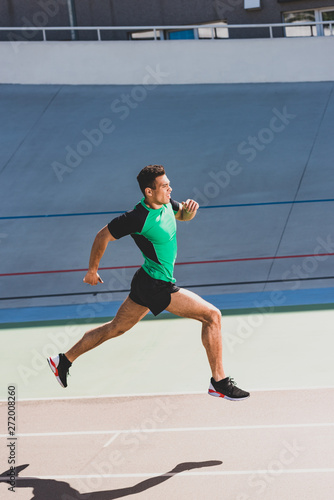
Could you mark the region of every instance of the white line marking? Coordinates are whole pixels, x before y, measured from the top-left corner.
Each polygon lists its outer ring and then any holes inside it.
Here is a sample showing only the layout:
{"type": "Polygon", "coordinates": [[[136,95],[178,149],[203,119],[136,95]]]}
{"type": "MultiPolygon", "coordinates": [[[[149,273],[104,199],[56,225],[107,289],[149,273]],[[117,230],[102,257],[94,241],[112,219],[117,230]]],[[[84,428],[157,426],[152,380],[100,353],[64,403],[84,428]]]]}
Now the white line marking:
{"type": "MultiPolygon", "coordinates": [[[[65,400],[83,400],[96,399],[119,398],[154,397],[169,396],[205,395],[207,395],[207,390],[201,391],[170,392],[152,393],[145,393],[113,394],[82,396],[45,397],[37,398],[23,398],[19,400],[19,402],[60,401],[65,400]]],[[[267,388],[246,388],[250,392],[263,392],[286,391],[305,391],[326,390],[330,390],[334,389],[333,385],[325,385],[321,386],[306,386],[267,388]]],[[[7,399],[0,399],[0,403],[7,403],[7,399]]]]}
{"type": "Polygon", "coordinates": [[[103,446],[104,448],[109,446],[120,434],[120,432],[115,434],[114,435],[114,436],[110,438],[104,446],[103,446]]]}
{"type": "MultiPolygon", "coordinates": [[[[31,433],[17,433],[15,437],[46,437],[69,436],[96,435],[100,435],[142,433],[156,433],[179,432],[196,432],[244,430],[273,429],[298,428],[334,427],[334,422],[328,423],[309,423],[287,424],[275,424],[230,426],[208,427],[165,428],[145,429],[147,428],[116,430],[67,431],[61,432],[31,433]]],[[[0,437],[7,438],[8,434],[0,434],[0,437]]],[[[117,436],[113,438],[116,439],[117,436]]]]}
{"type": "MultiPolygon", "coordinates": [[[[220,471],[183,472],[156,473],[141,473],[119,474],[109,474],[71,475],[43,476],[35,476],[33,477],[29,476],[25,477],[21,476],[15,478],[18,480],[33,479],[52,479],[56,480],[65,479],[74,479],[103,478],[109,479],[110,478],[141,478],[165,476],[176,476],[180,475],[185,476],[212,476],[235,475],[267,474],[268,474],[268,469],[264,469],[264,470],[220,471]]],[[[279,475],[286,474],[299,474],[322,473],[334,473],[334,468],[317,468],[315,469],[296,469],[274,470],[270,469],[270,475],[275,474],[279,475]]]]}
{"type": "MultiPolygon", "coordinates": [[[[126,394],[93,395],[91,396],[71,396],[55,397],[33,398],[23,398],[19,400],[20,402],[41,401],[46,401],[79,400],[99,399],[116,398],[122,398],[149,397],[172,396],[197,395],[208,394],[205,390],[203,391],[175,392],[150,393],[126,394]]],[[[0,399],[0,403],[7,403],[7,399],[0,399]]]]}

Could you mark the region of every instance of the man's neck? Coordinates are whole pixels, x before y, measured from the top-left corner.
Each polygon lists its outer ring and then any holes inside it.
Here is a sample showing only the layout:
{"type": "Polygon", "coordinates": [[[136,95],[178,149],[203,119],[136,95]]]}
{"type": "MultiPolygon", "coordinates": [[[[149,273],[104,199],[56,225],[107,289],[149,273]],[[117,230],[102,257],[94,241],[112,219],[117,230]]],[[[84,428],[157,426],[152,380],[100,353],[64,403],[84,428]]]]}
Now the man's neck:
{"type": "Polygon", "coordinates": [[[157,210],[155,209],[160,209],[163,205],[164,204],[156,203],[151,201],[146,198],[145,197],[144,202],[149,208],[153,209],[157,210]]]}

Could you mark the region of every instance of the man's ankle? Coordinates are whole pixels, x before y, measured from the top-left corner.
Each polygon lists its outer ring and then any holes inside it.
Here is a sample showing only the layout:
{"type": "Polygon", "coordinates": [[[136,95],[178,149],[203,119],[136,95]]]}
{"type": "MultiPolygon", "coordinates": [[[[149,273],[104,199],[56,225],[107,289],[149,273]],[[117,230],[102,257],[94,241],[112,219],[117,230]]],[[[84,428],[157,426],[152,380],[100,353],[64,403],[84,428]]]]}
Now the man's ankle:
{"type": "Polygon", "coordinates": [[[215,382],[218,382],[226,378],[226,376],[224,372],[218,372],[212,375],[212,376],[215,382]]]}
{"type": "Polygon", "coordinates": [[[69,358],[71,357],[66,353],[62,354],[64,355],[66,362],[67,360],[69,364],[72,365],[72,364],[74,360],[69,358]]]}

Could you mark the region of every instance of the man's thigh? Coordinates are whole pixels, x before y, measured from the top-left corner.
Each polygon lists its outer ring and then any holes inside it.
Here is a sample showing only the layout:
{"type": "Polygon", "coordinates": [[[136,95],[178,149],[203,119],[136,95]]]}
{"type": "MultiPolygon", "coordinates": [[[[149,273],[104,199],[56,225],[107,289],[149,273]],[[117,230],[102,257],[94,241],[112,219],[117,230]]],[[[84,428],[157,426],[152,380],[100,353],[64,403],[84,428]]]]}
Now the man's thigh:
{"type": "Polygon", "coordinates": [[[128,330],[142,319],[150,311],[147,307],[140,305],[135,302],[128,296],[122,304],[118,310],[113,322],[115,324],[123,329],[128,330]]]}
{"type": "Polygon", "coordinates": [[[177,292],[171,294],[171,300],[170,304],[166,310],[178,316],[189,318],[196,319],[200,321],[205,321],[209,318],[213,311],[217,312],[218,310],[215,306],[206,301],[196,294],[188,290],[182,288],[177,292]]]}

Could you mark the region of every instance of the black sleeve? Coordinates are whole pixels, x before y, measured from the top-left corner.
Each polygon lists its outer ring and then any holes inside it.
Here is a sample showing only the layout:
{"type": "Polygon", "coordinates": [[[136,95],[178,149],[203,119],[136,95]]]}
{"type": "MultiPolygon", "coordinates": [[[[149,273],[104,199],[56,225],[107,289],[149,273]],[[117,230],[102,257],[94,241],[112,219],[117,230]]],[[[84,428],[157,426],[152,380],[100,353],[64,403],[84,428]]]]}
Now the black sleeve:
{"type": "Polygon", "coordinates": [[[127,235],[134,233],[140,232],[142,229],[145,221],[146,215],[142,210],[138,210],[136,207],[135,209],[125,213],[115,218],[108,224],[108,228],[111,234],[114,238],[119,239],[127,235]]]}
{"type": "Polygon", "coordinates": [[[172,206],[173,211],[176,213],[179,211],[180,205],[178,202],[172,199],[170,199],[170,202],[172,206]]]}

